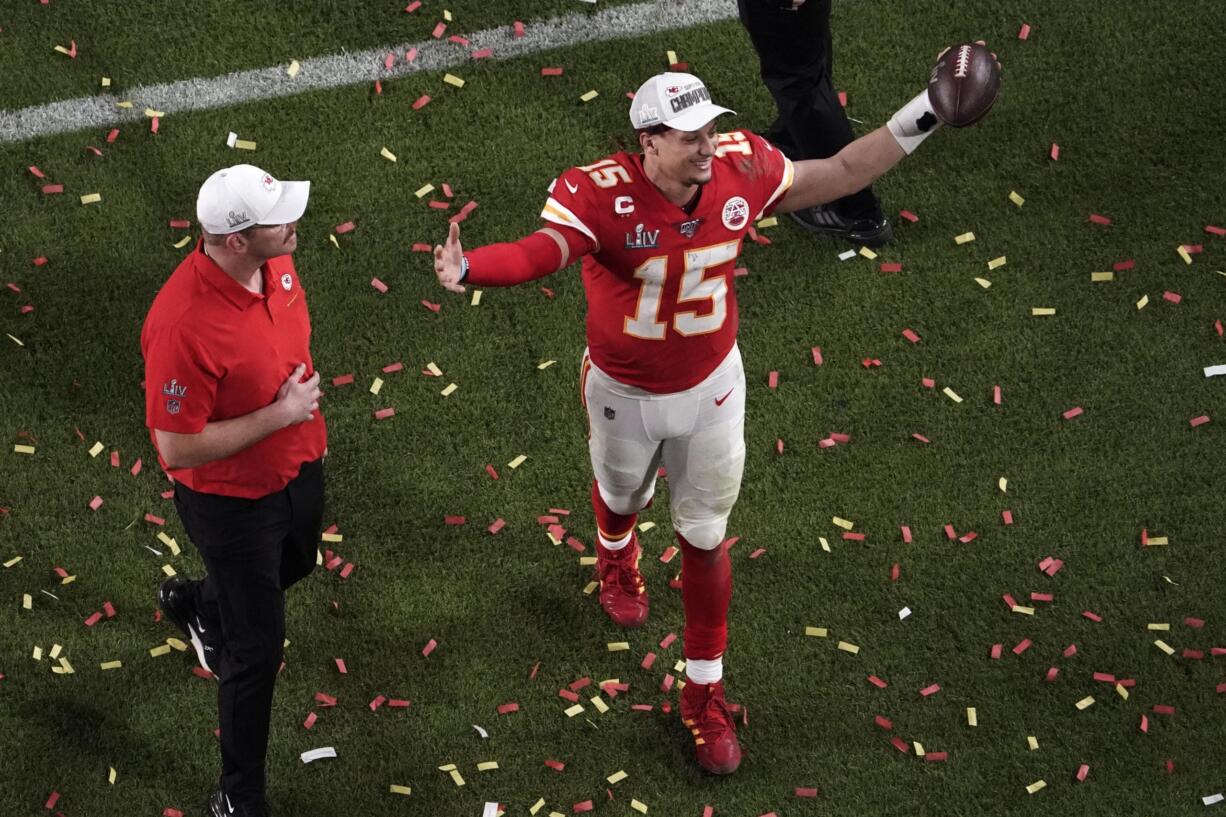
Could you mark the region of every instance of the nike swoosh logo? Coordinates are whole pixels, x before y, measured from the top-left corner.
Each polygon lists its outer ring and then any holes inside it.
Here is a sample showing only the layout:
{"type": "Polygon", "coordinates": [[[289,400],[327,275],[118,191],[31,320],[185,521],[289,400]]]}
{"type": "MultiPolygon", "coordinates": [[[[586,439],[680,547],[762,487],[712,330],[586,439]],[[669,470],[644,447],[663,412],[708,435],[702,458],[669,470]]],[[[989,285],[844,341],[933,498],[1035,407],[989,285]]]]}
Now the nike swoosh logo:
{"type": "Polygon", "coordinates": [[[732,393],[735,389],[730,389],[724,396],[715,400],[716,406],[721,406],[732,393]]]}
{"type": "Polygon", "coordinates": [[[572,195],[577,193],[579,189],[577,185],[572,185],[569,180],[565,180],[566,187],[572,195]]]}

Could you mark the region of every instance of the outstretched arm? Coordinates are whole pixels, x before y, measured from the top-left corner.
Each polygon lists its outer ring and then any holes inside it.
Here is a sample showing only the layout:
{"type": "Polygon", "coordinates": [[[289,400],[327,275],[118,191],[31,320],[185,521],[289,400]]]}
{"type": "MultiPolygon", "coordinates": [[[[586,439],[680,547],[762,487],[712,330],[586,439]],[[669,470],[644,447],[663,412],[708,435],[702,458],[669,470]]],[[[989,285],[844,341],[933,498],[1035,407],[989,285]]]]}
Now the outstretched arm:
{"type": "Polygon", "coordinates": [[[547,226],[516,242],[485,245],[465,254],[459,240],[459,224],[454,222],[450,227],[447,242],[434,248],[435,271],[441,285],[452,292],[463,293],[465,283],[486,286],[511,286],[544,277],[564,268],[589,250],[584,237],[573,231],[547,226]]]}

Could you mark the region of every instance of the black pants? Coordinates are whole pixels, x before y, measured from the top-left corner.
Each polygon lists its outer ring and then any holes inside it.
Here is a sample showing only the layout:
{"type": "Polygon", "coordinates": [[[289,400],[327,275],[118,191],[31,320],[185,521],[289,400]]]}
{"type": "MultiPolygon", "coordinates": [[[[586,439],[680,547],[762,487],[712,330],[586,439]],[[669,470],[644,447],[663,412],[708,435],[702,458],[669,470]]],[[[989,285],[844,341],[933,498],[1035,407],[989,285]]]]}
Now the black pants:
{"type": "MultiPolygon", "coordinates": [[[[808,0],[796,11],[782,9],[780,0],[738,0],[739,14],[759,57],[762,78],[777,106],[778,116],[764,136],[794,160],[832,157],[855,138],[851,126],[839,101],[831,77],[832,54],[830,24],[831,0],[808,0]]],[[[875,216],[880,208],[869,187],[837,201],[835,206],[842,216],[854,219],[875,216]]]]}
{"type": "Polygon", "coordinates": [[[222,766],[221,786],[234,803],[263,800],[265,789],[265,762],[274,684],[280,666],[285,633],[284,590],[309,574],[315,565],[323,511],[324,479],[322,460],[302,464],[300,472],[283,490],[255,500],[201,493],[176,484],[175,503],[184,527],[199,551],[207,570],[206,578],[193,584],[194,603],[201,617],[219,623],[224,642],[220,658],[218,704],[222,766]]]}

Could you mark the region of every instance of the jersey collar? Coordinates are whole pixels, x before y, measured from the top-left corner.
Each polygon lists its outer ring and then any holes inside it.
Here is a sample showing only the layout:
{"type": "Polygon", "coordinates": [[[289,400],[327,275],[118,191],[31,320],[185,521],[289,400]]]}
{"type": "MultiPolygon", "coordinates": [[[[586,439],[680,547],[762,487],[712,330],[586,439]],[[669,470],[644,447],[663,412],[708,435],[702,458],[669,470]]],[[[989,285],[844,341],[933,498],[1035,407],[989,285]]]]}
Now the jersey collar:
{"type": "MultiPolygon", "coordinates": [[[[212,288],[239,310],[244,310],[254,304],[265,300],[265,295],[252,292],[241,285],[217,265],[203,250],[203,240],[200,240],[193,254],[194,266],[200,281],[206,286],[212,288]]],[[[260,269],[264,280],[265,292],[269,292],[269,272],[266,264],[260,269]]]]}

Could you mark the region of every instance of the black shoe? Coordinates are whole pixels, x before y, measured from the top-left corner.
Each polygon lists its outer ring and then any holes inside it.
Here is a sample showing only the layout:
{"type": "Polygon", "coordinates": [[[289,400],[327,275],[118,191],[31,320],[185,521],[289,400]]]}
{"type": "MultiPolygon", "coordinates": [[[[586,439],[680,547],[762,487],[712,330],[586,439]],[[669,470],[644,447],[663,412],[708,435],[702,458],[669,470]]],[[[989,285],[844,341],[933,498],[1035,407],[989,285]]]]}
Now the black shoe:
{"type": "Polygon", "coordinates": [[[893,236],[892,224],[880,213],[866,218],[852,219],[845,218],[830,206],[817,206],[788,213],[800,225],[811,232],[832,235],[843,238],[853,243],[873,247],[881,247],[890,241],[893,236]]]}
{"type": "Polygon", "coordinates": [[[167,620],[176,626],[190,641],[195,650],[201,667],[210,672],[216,674],[219,663],[222,641],[219,623],[204,620],[196,612],[191,602],[190,582],[172,578],[163,582],[159,587],[157,595],[158,605],[167,620]]]}
{"type": "Polygon", "coordinates": [[[271,817],[267,804],[262,801],[253,803],[237,804],[232,803],[230,798],[219,788],[210,797],[207,804],[208,817],[271,817]]]}

